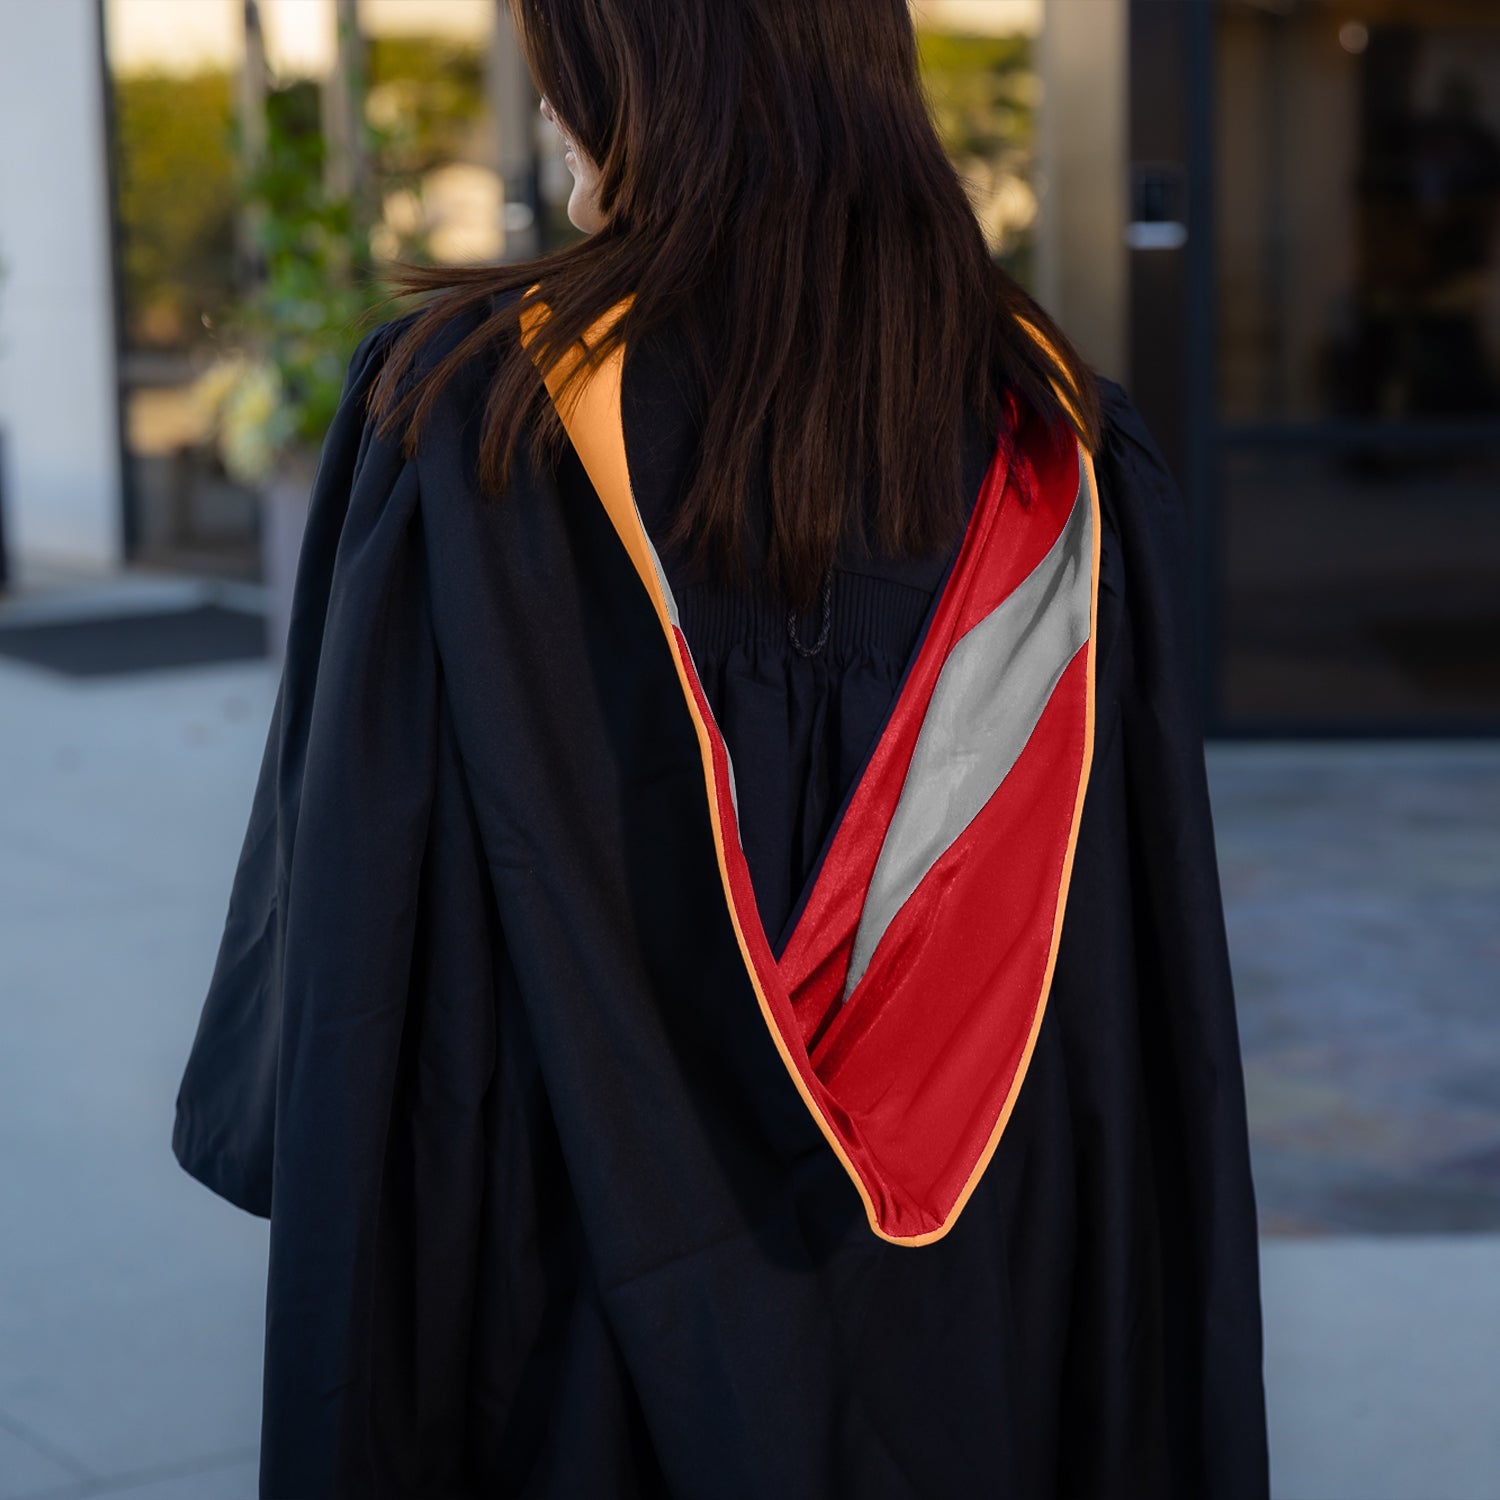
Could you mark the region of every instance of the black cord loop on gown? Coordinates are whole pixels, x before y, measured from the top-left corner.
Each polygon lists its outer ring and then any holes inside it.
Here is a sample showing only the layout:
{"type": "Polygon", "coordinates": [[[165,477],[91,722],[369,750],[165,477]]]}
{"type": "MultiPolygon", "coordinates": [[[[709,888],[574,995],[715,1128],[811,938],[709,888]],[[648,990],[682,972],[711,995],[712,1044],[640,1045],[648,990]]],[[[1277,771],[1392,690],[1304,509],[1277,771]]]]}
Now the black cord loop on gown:
{"type": "Polygon", "coordinates": [[[794,647],[802,657],[816,656],[822,649],[828,638],[831,622],[831,590],[833,571],[831,567],[825,576],[822,592],[822,621],[820,630],[815,643],[810,647],[804,645],[799,637],[796,626],[796,613],[792,609],[787,612],[787,632],[794,647]]]}

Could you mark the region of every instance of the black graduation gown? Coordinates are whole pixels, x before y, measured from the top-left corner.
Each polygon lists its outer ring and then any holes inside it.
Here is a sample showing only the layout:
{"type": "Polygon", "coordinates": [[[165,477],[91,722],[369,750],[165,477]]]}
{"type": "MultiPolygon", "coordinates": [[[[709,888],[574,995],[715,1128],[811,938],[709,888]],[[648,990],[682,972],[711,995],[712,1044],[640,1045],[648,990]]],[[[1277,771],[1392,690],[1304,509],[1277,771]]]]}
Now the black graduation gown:
{"type": "MultiPolygon", "coordinates": [[[[395,322],[361,342],[317,471],[280,685],[217,961],[177,1101],[172,1147],[183,1168],[234,1204],[271,1219],[260,1489],[263,1499],[549,1496],[873,1500],[913,1497],[1264,1497],[1267,1487],[1255,1225],[1237,1037],[1194,692],[1182,503],[1124,393],[1106,383],[1107,433],[1100,451],[1095,744],[1049,1001],[1012,1115],[963,1212],[941,1238],[914,1247],[881,1238],[773,1045],[730,926],[693,727],[655,615],[574,455],[553,475],[524,457],[502,502],[479,501],[473,483],[481,361],[448,389],[422,452],[410,461],[368,429],[361,408],[395,322]]],[[[667,499],[683,466],[682,406],[642,357],[626,413],[632,471],[667,499]]],[[[821,839],[787,832],[753,862],[757,895],[773,928],[821,839]]],[[[872,686],[848,736],[866,743],[883,706],[872,686]]],[[[772,823],[778,794],[746,784],[744,809],[772,823]]],[[[746,728],[729,748],[744,763],[777,740],[746,728]]],[[[782,823],[799,828],[796,782],[782,775],[782,823]]],[[[727,720],[733,673],[704,670],[727,720]]],[[[796,730],[827,761],[826,735],[796,730]]]]}

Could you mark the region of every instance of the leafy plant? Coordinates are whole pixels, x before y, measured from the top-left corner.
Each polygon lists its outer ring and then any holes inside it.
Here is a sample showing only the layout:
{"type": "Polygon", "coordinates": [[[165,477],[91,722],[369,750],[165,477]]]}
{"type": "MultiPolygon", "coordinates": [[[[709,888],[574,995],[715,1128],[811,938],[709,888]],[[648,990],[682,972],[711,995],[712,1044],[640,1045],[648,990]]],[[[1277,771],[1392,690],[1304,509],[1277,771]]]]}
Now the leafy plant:
{"type": "Polygon", "coordinates": [[[943,147],[962,176],[993,253],[1024,282],[1030,269],[1031,233],[1037,209],[1033,177],[1039,83],[1035,70],[1032,38],[1024,32],[1006,36],[975,35],[925,28],[918,33],[920,66],[931,112],[943,147]]]}
{"type": "Polygon", "coordinates": [[[471,155],[486,156],[490,144],[485,138],[485,58],[473,44],[439,37],[402,35],[372,37],[369,44],[369,82],[366,112],[375,129],[374,149],[377,173],[383,177],[420,174],[471,155]]]}
{"type": "Polygon", "coordinates": [[[234,105],[233,79],[225,70],[206,70],[187,76],[151,72],[122,75],[114,78],[115,150],[125,303],[130,312],[129,340],[133,347],[181,348],[203,334],[204,320],[216,321],[223,311],[233,279],[236,164],[231,129],[234,105]]]}
{"type": "MultiPolygon", "coordinates": [[[[318,85],[301,80],[268,91],[265,142],[259,161],[244,168],[243,200],[255,230],[255,263],[250,269],[251,291],[231,305],[224,322],[226,357],[201,378],[194,392],[214,431],[226,469],[243,483],[261,483],[288,463],[310,464],[336,412],[346,368],[369,315],[386,297],[373,265],[371,238],[382,194],[399,187],[420,197],[420,179],[411,174],[384,172],[361,191],[334,193],[327,186],[327,153],[318,85]]],[[[389,138],[357,108],[354,155],[374,165],[389,138]]],[[[431,259],[421,227],[401,237],[399,253],[409,260],[431,259]]]]}

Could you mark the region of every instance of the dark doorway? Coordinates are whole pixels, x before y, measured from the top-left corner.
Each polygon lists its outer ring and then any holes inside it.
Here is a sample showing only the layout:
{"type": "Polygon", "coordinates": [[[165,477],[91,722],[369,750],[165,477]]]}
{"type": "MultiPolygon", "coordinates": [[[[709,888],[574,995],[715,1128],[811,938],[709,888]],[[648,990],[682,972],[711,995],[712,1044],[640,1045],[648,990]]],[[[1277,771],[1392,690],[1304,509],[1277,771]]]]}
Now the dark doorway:
{"type": "Polygon", "coordinates": [[[1195,506],[1203,582],[1205,692],[1211,725],[1222,733],[1491,733],[1500,727],[1500,11],[1486,0],[1196,0],[1133,6],[1132,155],[1182,163],[1190,234],[1178,252],[1132,251],[1133,376],[1195,506]]]}

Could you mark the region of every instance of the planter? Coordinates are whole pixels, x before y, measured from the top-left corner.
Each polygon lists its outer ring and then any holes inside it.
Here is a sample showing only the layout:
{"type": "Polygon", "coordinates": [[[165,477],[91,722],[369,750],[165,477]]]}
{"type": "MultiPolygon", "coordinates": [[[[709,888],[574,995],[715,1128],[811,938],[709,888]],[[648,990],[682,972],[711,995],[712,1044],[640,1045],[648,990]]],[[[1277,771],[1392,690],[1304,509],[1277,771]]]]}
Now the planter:
{"type": "Polygon", "coordinates": [[[6,499],[5,494],[5,430],[0,427],[0,593],[7,589],[10,581],[5,522],[6,499]]]}
{"type": "Polygon", "coordinates": [[[261,543],[263,576],[267,597],[265,617],[267,656],[275,664],[284,659],[296,573],[307,519],[316,466],[312,459],[287,460],[262,491],[261,543]]]}

